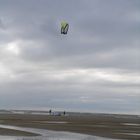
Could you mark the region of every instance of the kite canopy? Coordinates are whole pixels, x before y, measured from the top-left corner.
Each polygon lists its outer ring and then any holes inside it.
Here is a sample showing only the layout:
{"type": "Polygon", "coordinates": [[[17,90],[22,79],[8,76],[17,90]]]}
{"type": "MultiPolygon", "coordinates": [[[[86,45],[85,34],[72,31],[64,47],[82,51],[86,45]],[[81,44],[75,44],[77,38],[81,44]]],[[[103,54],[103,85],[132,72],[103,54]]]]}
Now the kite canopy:
{"type": "Polygon", "coordinates": [[[67,34],[69,28],[69,24],[67,22],[63,21],[62,23],[61,21],[61,34],[67,34]]]}

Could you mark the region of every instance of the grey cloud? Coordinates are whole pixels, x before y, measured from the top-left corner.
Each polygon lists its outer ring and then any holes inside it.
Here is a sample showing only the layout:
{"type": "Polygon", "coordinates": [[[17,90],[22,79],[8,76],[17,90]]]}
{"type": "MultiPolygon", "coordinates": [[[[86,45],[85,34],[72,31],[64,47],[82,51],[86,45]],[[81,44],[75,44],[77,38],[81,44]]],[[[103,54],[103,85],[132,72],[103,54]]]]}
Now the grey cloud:
{"type": "Polygon", "coordinates": [[[134,108],[136,108],[135,112],[138,112],[139,100],[137,99],[139,96],[139,82],[138,77],[140,76],[139,72],[140,66],[139,62],[140,56],[140,40],[139,42],[140,34],[139,24],[140,10],[140,4],[139,0],[120,0],[116,1],[108,0],[90,0],[86,1],[82,0],[66,0],[47,0],[49,1],[41,0],[29,0],[28,2],[16,0],[4,0],[0,2],[0,47],[0,88],[0,105],[3,107],[17,107],[15,106],[25,107],[24,103],[27,102],[26,107],[38,108],[54,107],[84,110],[101,112],[104,110],[107,112],[113,112],[114,109],[117,112],[133,112],[134,108]],[[60,33],[60,22],[63,20],[69,21],[70,29],[67,36],[63,36],[60,33]],[[128,79],[123,82],[113,82],[113,76],[117,70],[118,75],[116,78],[127,75],[128,79]],[[99,73],[103,71],[108,74],[113,73],[109,79],[110,81],[101,78],[109,78],[104,74],[99,73]],[[94,100],[87,100],[83,103],[80,97],[85,96],[94,100]],[[137,74],[136,83],[130,80],[135,74],[137,74]],[[94,74],[95,71],[89,71],[89,70],[99,69],[98,73],[94,74]],[[121,97],[124,101],[124,103],[120,102],[121,97]],[[83,74],[86,70],[87,77],[83,74]],[[14,43],[10,46],[8,43],[14,43]],[[92,80],[90,79],[94,73],[92,80]]]}
{"type": "Polygon", "coordinates": [[[5,28],[3,23],[1,19],[0,20],[0,29],[3,30],[5,28]]]}

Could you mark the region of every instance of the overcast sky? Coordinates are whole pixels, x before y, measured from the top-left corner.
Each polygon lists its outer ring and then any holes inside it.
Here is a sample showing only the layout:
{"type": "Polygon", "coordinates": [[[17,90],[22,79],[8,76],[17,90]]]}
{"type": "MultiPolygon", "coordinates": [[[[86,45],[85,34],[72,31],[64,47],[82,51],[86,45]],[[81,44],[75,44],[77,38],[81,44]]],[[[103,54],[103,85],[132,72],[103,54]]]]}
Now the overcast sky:
{"type": "Polygon", "coordinates": [[[56,109],[76,111],[96,112],[117,113],[121,113],[140,114],[140,0],[0,0],[0,109],[40,109],[44,110],[49,108],[56,109]],[[60,35],[60,23],[64,20],[69,22],[70,27],[67,35],[60,35]]]}

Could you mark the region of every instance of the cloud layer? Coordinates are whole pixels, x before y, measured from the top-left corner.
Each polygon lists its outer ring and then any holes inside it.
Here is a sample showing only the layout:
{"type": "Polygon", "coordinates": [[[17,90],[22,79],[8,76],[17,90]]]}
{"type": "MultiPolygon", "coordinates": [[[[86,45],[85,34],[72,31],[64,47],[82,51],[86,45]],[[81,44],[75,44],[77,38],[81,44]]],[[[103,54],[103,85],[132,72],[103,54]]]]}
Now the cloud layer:
{"type": "Polygon", "coordinates": [[[120,0],[116,1],[108,0],[90,0],[86,1],[82,0],[69,0],[47,0],[32,0],[26,1],[12,0],[1,0],[0,3],[0,104],[1,108],[31,108],[36,109],[59,108],[80,111],[99,112],[140,114],[139,110],[140,104],[140,40],[139,42],[140,34],[140,0],[120,0]],[[64,36],[60,34],[60,22],[63,20],[69,21],[70,27],[68,35],[64,36]]]}

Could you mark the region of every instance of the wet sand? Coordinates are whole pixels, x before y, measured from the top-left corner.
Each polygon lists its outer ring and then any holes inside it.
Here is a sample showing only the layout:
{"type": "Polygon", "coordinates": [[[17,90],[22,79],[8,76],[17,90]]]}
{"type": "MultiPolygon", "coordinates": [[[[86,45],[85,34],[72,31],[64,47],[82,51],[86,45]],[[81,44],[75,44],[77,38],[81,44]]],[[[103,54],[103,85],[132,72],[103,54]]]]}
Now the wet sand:
{"type": "Polygon", "coordinates": [[[33,137],[25,136],[27,137],[23,136],[13,136],[15,137],[11,136],[0,136],[0,139],[5,140],[115,140],[113,139],[106,138],[94,136],[83,134],[73,133],[69,132],[57,131],[53,131],[44,129],[30,128],[21,127],[15,126],[4,125],[0,125],[1,128],[7,128],[15,130],[19,130],[33,133],[40,134],[40,136],[31,136],[33,137]]]}
{"type": "MultiPolygon", "coordinates": [[[[138,140],[140,139],[140,118],[139,116],[121,115],[98,114],[80,114],[76,113],[78,114],[71,114],[67,116],[50,116],[46,115],[18,114],[0,114],[0,124],[5,124],[10,125],[27,127],[44,129],[60,131],[77,132],[75,133],[87,134],[91,135],[117,139],[138,140]]],[[[6,134],[11,133],[7,129],[5,133],[3,129],[3,134],[6,134]]],[[[14,132],[19,136],[19,132],[14,132]]],[[[0,129],[0,135],[2,134],[1,132],[2,129],[0,129]]]]}
{"type": "Polygon", "coordinates": [[[23,131],[15,130],[10,129],[0,128],[0,135],[4,135],[13,136],[40,136],[37,134],[23,131]]]}

